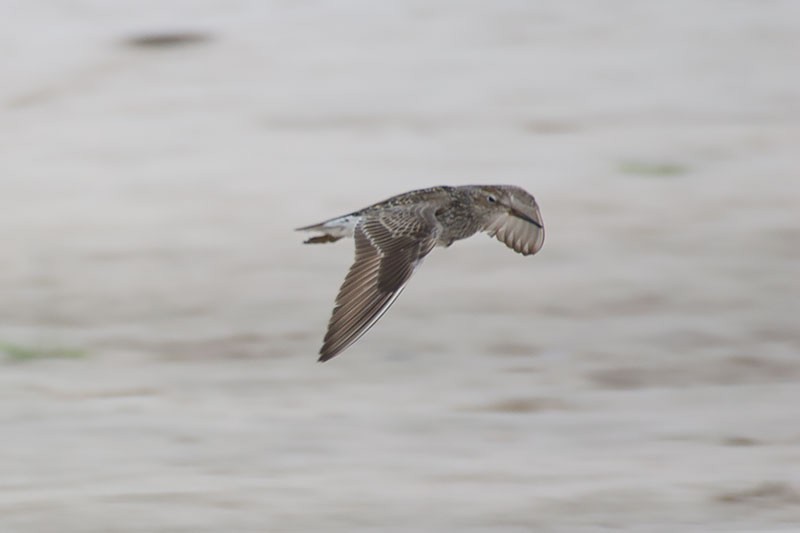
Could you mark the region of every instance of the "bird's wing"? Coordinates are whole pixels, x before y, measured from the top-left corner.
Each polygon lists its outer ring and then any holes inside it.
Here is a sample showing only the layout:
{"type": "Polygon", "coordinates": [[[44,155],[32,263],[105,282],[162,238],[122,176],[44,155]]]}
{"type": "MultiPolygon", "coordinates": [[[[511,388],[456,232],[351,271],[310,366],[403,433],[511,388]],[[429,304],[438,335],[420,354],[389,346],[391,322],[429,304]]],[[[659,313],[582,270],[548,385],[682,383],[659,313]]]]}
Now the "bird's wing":
{"type": "Polygon", "coordinates": [[[350,346],[372,327],[400,294],[409,279],[422,260],[435,246],[438,227],[434,214],[435,207],[426,205],[388,209],[383,212],[365,216],[355,229],[355,259],[340,289],[320,354],[319,361],[326,361],[350,346]]]}
{"type": "Polygon", "coordinates": [[[505,212],[497,215],[495,219],[488,224],[485,231],[491,236],[496,238],[515,251],[524,255],[531,255],[540,250],[544,242],[545,232],[540,212],[537,205],[527,205],[519,209],[516,216],[513,212],[505,212]]]}

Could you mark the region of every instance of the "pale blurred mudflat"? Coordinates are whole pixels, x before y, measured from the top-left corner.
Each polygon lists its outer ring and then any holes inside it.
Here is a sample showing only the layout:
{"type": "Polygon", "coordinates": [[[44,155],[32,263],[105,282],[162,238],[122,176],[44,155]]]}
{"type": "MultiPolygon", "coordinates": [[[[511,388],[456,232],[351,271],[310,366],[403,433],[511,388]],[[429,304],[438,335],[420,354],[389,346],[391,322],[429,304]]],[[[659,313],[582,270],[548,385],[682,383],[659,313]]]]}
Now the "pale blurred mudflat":
{"type": "Polygon", "coordinates": [[[424,531],[543,532],[799,531],[800,527],[800,338],[798,330],[800,75],[793,58],[800,47],[800,4],[793,2],[601,2],[175,2],[147,5],[131,2],[25,2],[0,22],[9,53],[2,65],[0,140],[0,532],[424,531]],[[511,182],[535,193],[549,232],[546,247],[531,261],[479,236],[433,253],[386,318],[343,356],[320,366],[315,355],[338,286],[353,257],[352,243],[309,248],[291,228],[417,187],[511,182]]]}

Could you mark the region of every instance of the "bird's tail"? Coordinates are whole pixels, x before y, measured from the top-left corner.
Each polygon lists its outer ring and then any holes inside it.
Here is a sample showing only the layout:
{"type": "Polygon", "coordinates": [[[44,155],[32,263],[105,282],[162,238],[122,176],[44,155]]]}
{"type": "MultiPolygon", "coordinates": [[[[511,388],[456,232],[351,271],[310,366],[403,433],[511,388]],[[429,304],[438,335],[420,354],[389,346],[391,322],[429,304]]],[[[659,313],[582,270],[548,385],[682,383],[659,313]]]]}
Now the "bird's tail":
{"type": "Polygon", "coordinates": [[[324,235],[315,236],[303,241],[307,244],[313,244],[334,242],[342,238],[352,236],[356,225],[358,221],[358,217],[351,215],[340,216],[317,224],[296,228],[296,231],[303,231],[320,232],[324,235]]]}

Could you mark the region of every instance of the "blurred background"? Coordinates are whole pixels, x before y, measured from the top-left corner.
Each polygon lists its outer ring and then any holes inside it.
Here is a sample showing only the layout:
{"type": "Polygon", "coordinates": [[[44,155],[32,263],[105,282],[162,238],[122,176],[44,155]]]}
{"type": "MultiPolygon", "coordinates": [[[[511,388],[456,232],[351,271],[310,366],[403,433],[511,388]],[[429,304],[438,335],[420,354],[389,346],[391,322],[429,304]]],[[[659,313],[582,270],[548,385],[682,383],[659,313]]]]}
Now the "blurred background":
{"type": "Polygon", "coordinates": [[[2,5],[0,109],[0,530],[6,532],[495,531],[800,531],[800,287],[800,227],[797,210],[800,199],[800,4],[792,1],[405,1],[11,1],[2,5]],[[481,236],[433,253],[383,320],[346,353],[323,365],[315,362],[336,292],[353,257],[352,241],[306,247],[293,228],[342,214],[412,188],[475,183],[515,183],[538,197],[548,237],[539,255],[524,258],[481,236]]]}

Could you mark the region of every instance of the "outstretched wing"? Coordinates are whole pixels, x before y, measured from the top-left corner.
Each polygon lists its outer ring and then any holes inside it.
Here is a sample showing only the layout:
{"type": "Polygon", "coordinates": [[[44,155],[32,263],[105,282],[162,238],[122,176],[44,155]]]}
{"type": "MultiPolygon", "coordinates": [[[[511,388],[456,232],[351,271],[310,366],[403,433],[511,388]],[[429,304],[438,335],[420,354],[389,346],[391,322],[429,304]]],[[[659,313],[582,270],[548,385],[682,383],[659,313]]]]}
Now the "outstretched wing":
{"type": "Polygon", "coordinates": [[[422,260],[435,246],[438,229],[433,206],[415,206],[389,209],[379,213],[365,215],[355,229],[355,259],[340,289],[320,354],[319,361],[325,361],[335,356],[355,342],[374,325],[400,294],[411,276],[422,260]]]}
{"type": "Polygon", "coordinates": [[[544,243],[545,233],[541,215],[537,205],[517,203],[512,211],[500,213],[486,228],[486,232],[491,236],[496,238],[515,251],[524,255],[532,255],[539,251],[544,243]]]}

